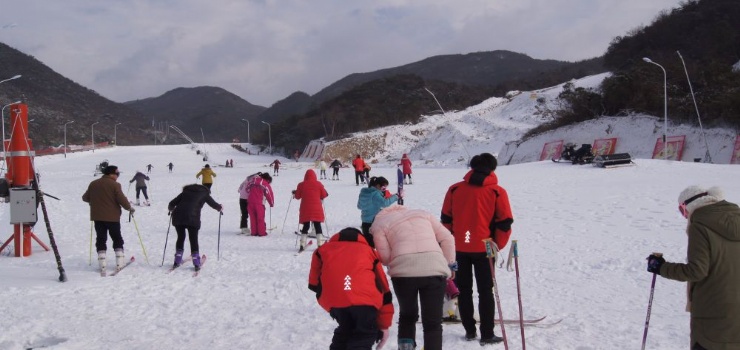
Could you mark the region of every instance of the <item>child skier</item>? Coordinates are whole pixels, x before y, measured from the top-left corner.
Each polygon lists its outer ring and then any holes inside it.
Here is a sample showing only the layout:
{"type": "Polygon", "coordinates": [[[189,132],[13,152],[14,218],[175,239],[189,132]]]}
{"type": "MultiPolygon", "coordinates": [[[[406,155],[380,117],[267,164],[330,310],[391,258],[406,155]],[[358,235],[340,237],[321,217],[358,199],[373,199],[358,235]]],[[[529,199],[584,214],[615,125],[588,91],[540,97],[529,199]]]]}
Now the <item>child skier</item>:
{"type": "Polygon", "coordinates": [[[175,228],[177,233],[176,250],[175,258],[173,267],[177,267],[181,265],[184,249],[184,242],[187,229],[193,263],[196,270],[200,270],[201,262],[199,253],[198,234],[201,224],[200,216],[201,210],[206,203],[215,210],[222,212],[223,207],[210,196],[210,192],[207,187],[197,184],[185,185],[181,193],[169,202],[168,208],[172,217],[172,224],[175,228]]]}
{"type": "Polygon", "coordinates": [[[271,163],[269,165],[273,166],[273,176],[278,176],[279,172],[279,168],[281,163],[278,159],[276,159],[271,163]]]}
{"type": "Polygon", "coordinates": [[[293,197],[301,201],[299,212],[299,221],[302,225],[299,252],[301,252],[305,249],[310,223],[313,223],[314,228],[317,240],[317,245],[321,246],[323,238],[321,223],[325,220],[322,200],[329,195],[321,182],[316,179],[316,173],[309,168],[304,175],[304,181],[298,184],[296,190],[293,191],[293,197]]]}
{"type": "Polygon", "coordinates": [[[274,198],[273,191],[270,184],[273,178],[267,173],[261,173],[251,181],[247,187],[247,191],[248,195],[247,204],[248,213],[250,218],[251,234],[253,236],[267,236],[267,231],[265,219],[265,207],[264,203],[265,199],[272,208],[274,205],[274,198]]]}

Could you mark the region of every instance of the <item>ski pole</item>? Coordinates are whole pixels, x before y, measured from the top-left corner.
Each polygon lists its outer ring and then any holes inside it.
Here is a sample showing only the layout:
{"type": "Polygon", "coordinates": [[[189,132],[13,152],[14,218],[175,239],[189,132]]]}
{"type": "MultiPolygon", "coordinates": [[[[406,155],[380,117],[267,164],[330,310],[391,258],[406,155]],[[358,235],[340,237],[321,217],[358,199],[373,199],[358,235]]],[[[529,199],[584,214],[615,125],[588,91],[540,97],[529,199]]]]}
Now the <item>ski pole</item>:
{"type": "Polygon", "coordinates": [[[498,249],[495,244],[491,238],[483,239],[486,249],[486,255],[489,261],[489,265],[491,272],[494,294],[495,302],[499,312],[498,311],[499,323],[500,323],[505,350],[508,350],[508,343],[506,335],[502,312],[501,304],[498,290],[499,291],[496,280],[495,275],[495,266],[494,262],[498,249]]]}
{"type": "MultiPolygon", "coordinates": [[[[655,272],[652,277],[651,290],[650,289],[649,301],[647,310],[647,314],[645,324],[643,337],[642,342],[642,350],[645,349],[648,331],[649,324],[651,313],[653,299],[655,287],[657,274],[655,272]]],[[[654,251],[653,255],[660,257],[663,253],[655,253],[654,251]]]]}
{"type": "Polygon", "coordinates": [[[166,237],[165,245],[164,246],[162,262],[161,266],[163,266],[165,258],[167,244],[168,242],[168,238],[172,222],[171,213],[168,212],[168,216],[170,216],[169,221],[166,237]]]}
{"type": "Polygon", "coordinates": [[[518,262],[518,247],[517,240],[512,240],[512,246],[514,261],[516,276],[517,292],[519,311],[520,329],[521,333],[522,345],[522,350],[526,350],[524,328],[524,318],[523,313],[521,291],[520,282],[520,278],[518,262]]]}
{"type": "MultiPolygon", "coordinates": [[[[43,197],[44,193],[39,189],[38,184],[38,180],[33,182],[33,187],[37,192],[47,230],[48,235],[51,246],[56,260],[58,269],[60,274],[59,279],[60,282],[65,282],[68,280],[64,269],[61,261],[61,257],[53,234],[48,216],[47,208],[43,197]]],[[[52,196],[48,196],[50,197],[58,199],[58,198],[52,196]]]]}
{"type": "Polygon", "coordinates": [[[325,209],[323,200],[321,201],[322,205],[322,209],[323,209],[325,214],[324,223],[327,229],[327,234],[329,234],[331,232],[328,224],[328,220],[326,218],[326,211],[325,209]]]}
{"type": "Polygon", "coordinates": [[[145,256],[145,261],[146,259],[147,264],[149,264],[148,257],[145,248],[143,244],[143,241],[141,237],[140,232],[138,228],[138,225],[133,214],[134,213],[130,213],[130,218],[133,219],[134,224],[140,243],[143,252],[145,256]]]}
{"type": "Polygon", "coordinates": [[[281,230],[281,234],[284,234],[285,223],[287,222],[287,218],[289,211],[290,205],[292,201],[293,197],[293,195],[291,195],[288,206],[286,212],[283,225],[281,230]]]}
{"type": "Polygon", "coordinates": [[[93,221],[91,221],[90,224],[90,245],[89,262],[89,266],[91,266],[92,258],[92,247],[93,229],[93,221]]]}
{"type": "Polygon", "coordinates": [[[218,232],[217,251],[217,260],[220,260],[220,242],[221,224],[221,219],[224,213],[220,212],[219,213],[218,232]]]}

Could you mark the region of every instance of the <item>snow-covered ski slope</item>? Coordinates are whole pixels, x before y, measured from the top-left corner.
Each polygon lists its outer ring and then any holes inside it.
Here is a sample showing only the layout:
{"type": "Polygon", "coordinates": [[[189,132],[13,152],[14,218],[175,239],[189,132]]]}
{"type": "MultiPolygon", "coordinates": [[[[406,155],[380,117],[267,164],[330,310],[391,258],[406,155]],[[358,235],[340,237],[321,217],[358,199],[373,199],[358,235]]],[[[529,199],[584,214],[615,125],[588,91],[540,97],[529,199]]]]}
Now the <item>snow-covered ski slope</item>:
{"type": "MultiPolygon", "coordinates": [[[[179,193],[183,185],[192,183],[204,162],[187,145],[121,147],[35,159],[43,190],[62,200],[46,199],[50,218],[69,281],[60,284],[53,255],[34,244],[32,257],[19,258],[0,255],[0,349],[20,349],[46,346],[51,349],[327,349],[336,323],[317,305],[313,293],[307,289],[307,278],[313,244],[308,252],[295,256],[298,203],[289,193],[313,165],[282,159],[284,165],[274,181],[276,204],[266,215],[276,229],[263,238],[239,235],[238,185],[249,173],[272,170],[266,166],[276,157],[244,155],[225,144],[208,144],[207,149],[216,175],[213,197],[225,206],[220,233],[221,258],[217,258],[219,215],[207,206],[203,209],[200,244],[209,261],[198,278],[192,278],[192,264],[166,275],[174,256],[175,231],[170,228],[164,267],[160,267],[168,229],[167,202],[179,193]],[[149,184],[151,207],[137,207],[135,217],[149,261],[147,265],[135,227],[124,214],[122,221],[127,256],[136,255],[136,262],[114,277],[100,278],[94,266],[88,266],[91,233],[87,205],[79,199],[93,177],[94,166],[105,159],[120,167],[122,187],[132,199],[135,191],[127,185],[136,170],[150,163],[154,165],[149,184]],[[233,158],[235,168],[218,167],[233,158]],[[168,173],[164,165],[174,162],[174,173],[168,173]]],[[[688,184],[721,185],[731,201],[740,202],[737,166],[637,159],[634,167],[603,169],[544,161],[500,167],[497,171],[501,183],[509,192],[515,217],[513,238],[519,241],[522,294],[526,318],[545,316],[563,322],[553,328],[526,328],[527,348],[593,350],[638,348],[641,342],[651,277],[645,270],[645,257],[654,251],[662,252],[669,261],[684,261],[686,253],[685,221],[676,210],[677,194],[688,184]]],[[[685,284],[658,278],[647,346],[651,349],[681,349],[687,347],[689,316],[684,312],[685,284]]],[[[465,174],[465,167],[427,167],[415,167],[413,185],[405,186],[406,205],[438,215],[446,189],[465,174]]],[[[355,207],[359,191],[349,169],[340,170],[341,181],[323,181],[330,195],[324,202],[329,233],[347,226],[360,227],[360,213],[355,207]]],[[[518,317],[514,273],[498,270],[504,318],[518,317]]],[[[477,342],[465,342],[461,325],[444,325],[444,349],[481,349],[477,342]]],[[[395,182],[395,166],[375,165],[370,175],[381,175],[395,182]]],[[[1,204],[0,219],[5,228],[3,240],[10,235],[9,204],[1,204]]],[[[516,326],[507,327],[511,349],[520,349],[520,333],[516,326]]],[[[397,330],[394,323],[387,349],[395,349],[397,330]]],[[[49,242],[42,222],[34,230],[43,241],[49,242]]],[[[420,324],[416,340],[423,345],[420,324]]],[[[109,245],[108,259],[114,259],[109,245]]]]}

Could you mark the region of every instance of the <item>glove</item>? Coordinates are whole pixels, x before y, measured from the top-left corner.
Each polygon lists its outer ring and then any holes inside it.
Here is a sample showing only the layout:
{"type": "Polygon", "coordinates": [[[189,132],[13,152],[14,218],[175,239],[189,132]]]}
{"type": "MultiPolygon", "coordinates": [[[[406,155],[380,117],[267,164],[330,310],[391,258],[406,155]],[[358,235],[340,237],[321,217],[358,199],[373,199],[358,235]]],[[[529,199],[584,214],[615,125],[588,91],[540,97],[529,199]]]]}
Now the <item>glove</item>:
{"type": "Polygon", "coordinates": [[[665,263],[665,259],[661,256],[653,254],[651,254],[651,255],[647,257],[647,271],[656,274],[660,274],[660,269],[663,263],[665,263]]]}
{"type": "Polygon", "coordinates": [[[292,190],[292,192],[291,192],[294,196],[296,194],[296,190],[292,190]]]}
{"type": "Polygon", "coordinates": [[[379,350],[384,346],[387,341],[389,337],[389,333],[388,329],[383,329],[378,331],[378,336],[376,340],[377,345],[376,349],[379,350]]]}
{"type": "Polygon", "coordinates": [[[130,213],[134,213],[135,212],[135,208],[131,207],[129,210],[130,213]]]}
{"type": "Polygon", "coordinates": [[[449,269],[454,272],[458,271],[459,266],[457,261],[455,261],[449,264],[448,265],[449,269]]]}

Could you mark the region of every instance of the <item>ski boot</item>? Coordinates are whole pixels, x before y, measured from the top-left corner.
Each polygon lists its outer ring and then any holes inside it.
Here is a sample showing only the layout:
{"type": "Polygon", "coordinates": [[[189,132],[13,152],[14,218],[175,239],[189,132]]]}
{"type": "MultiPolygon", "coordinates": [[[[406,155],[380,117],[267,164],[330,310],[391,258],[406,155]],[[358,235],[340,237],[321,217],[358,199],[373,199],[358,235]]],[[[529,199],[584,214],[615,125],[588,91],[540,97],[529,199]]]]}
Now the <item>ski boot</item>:
{"type": "Polygon", "coordinates": [[[400,338],[402,339],[398,339],[398,349],[401,350],[412,350],[416,349],[414,340],[409,338],[400,338]]]}
{"type": "Polygon", "coordinates": [[[99,269],[100,269],[101,275],[105,275],[106,271],[106,250],[96,252],[98,253],[98,257],[99,269]]]}
{"type": "Polygon", "coordinates": [[[299,251],[299,253],[304,251],[306,246],[308,235],[307,233],[301,233],[300,243],[298,253],[299,251]]]}
{"type": "Polygon", "coordinates": [[[126,262],[125,261],[124,252],[123,248],[118,248],[113,251],[115,251],[116,263],[116,270],[120,270],[124,266],[126,262]]]}
{"type": "Polygon", "coordinates": [[[322,233],[318,233],[317,231],[316,238],[317,248],[323,245],[324,241],[324,237],[322,233]]]}
{"type": "Polygon", "coordinates": [[[248,227],[245,227],[241,228],[241,234],[247,235],[251,234],[251,232],[249,228],[248,227]]]}
{"type": "Polygon", "coordinates": [[[195,268],[195,271],[199,271],[201,268],[201,258],[198,252],[194,252],[193,254],[192,252],[192,258],[193,264],[195,268]]]}
{"type": "Polygon", "coordinates": [[[175,258],[174,261],[173,268],[177,268],[178,267],[182,264],[183,250],[176,250],[175,258]]]}

